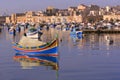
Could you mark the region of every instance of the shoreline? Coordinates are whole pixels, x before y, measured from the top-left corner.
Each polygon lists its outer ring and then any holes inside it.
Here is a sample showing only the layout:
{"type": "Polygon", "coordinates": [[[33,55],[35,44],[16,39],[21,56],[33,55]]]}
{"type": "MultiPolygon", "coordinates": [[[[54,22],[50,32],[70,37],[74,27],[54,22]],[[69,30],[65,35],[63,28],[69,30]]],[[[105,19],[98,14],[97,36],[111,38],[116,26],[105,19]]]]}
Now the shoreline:
{"type": "Polygon", "coordinates": [[[100,33],[98,34],[105,33],[109,33],[113,34],[116,33],[120,33],[120,30],[83,30],[84,35],[85,34],[90,33],[100,33]]]}

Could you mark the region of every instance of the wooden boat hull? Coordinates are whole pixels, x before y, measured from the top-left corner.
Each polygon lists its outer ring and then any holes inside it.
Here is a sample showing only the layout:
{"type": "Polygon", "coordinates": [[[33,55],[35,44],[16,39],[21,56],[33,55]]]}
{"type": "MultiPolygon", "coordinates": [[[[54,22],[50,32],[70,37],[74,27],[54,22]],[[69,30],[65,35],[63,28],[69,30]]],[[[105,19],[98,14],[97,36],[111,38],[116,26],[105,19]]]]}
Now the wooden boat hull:
{"type": "Polygon", "coordinates": [[[53,56],[57,56],[58,55],[57,50],[58,52],[58,48],[57,47],[53,47],[55,48],[51,48],[46,50],[32,51],[28,51],[24,50],[26,51],[22,50],[15,49],[16,52],[28,55],[44,55],[53,56]]]}

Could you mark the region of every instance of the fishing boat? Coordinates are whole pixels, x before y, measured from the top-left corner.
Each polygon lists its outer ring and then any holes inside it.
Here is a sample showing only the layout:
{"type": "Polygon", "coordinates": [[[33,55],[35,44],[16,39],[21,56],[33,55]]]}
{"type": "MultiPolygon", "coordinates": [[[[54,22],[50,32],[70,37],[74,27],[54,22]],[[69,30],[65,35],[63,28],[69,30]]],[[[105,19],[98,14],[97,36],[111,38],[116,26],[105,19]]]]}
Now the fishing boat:
{"type": "Polygon", "coordinates": [[[38,30],[36,28],[32,27],[31,27],[27,30],[26,35],[27,37],[36,38],[38,38],[38,30]]]}
{"type": "Polygon", "coordinates": [[[16,52],[21,52],[22,54],[33,55],[44,55],[53,56],[57,56],[58,54],[58,39],[56,38],[53,40],[49,42],[45,43],[40,41],[34,40],[30,38],[23,37],[22,41],[19,41],[19,43],[13,43],[13,47],[16,52]]]}
{"type": "Polygon", "coordinates": [[[25,55],[17,53],[16,53],[14,57],[13,58],[15,61],[20,62],[20,63],[22,67],[22,69],[32,69],[32,67],[43,66],[50,67],[50,69],[54,70],[58,70],[58,57],[48,56],[38,56],[34,55],[30,56],[32,55],[27,56],[29,55],[25,55]]]}
{"type": "Polygon", "coordinates": [[[83,36],[83,32],[79,30],[76,30],[76,28],[72,28],[74,29],[70,32],[70,36],[73,38],[81,39],[83,36]]]}

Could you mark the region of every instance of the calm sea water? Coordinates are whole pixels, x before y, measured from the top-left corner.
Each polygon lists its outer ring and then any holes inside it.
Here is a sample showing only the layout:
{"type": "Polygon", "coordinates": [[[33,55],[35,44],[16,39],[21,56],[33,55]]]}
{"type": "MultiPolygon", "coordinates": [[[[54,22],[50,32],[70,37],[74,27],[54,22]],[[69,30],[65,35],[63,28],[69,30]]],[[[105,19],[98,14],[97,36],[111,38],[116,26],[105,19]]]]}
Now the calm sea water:
{"type": "MultiPolygon", "coordinates": [[[[120,38],[120,34],[87,34],[81,39],[73,39],[70,37],[68,32],[58,32],[61,40],[59,47],[59,55],[58,59],[59,63],[59,69],[57,70],[52,70],[51,67],[50,67],[43,65],[39,65],[29,66],[29,68],[23,68],[23,65],[18,61],[16,61],[13,59],[16,53],[13,49],[11,43],[12,39],[7,32],[5,28],[0,35],[0,80],[120,80],[120,38]],[[111,44],[110,42],[109,40],[111,40],[111,44]]],[[[26,66],[31,64],[25,64],[26,66]]],[[[19,37],[20,36],[16,37],[19,38],[19,37]]]]}

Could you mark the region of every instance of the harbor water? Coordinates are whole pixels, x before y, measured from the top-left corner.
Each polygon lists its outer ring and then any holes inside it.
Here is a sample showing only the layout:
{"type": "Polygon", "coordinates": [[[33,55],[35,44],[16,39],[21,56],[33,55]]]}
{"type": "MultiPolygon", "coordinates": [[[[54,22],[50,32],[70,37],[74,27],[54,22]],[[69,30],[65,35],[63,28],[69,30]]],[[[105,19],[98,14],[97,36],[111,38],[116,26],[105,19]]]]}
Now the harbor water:
{"type": "MultiPolygon", "coordinates": [[[[14,60],[14,59],[16,52],[13,50],[12,45],[13,37],[11,37],[11,36],[6,29],[3,29],[1,33],[0,34],[0,80],[120,80],[120,38],[120,34],[84,34],[84,36],[79,39],[70,37],[70,35],[68,31],[56,31],[59,35],[59,56],[57,57],[58,61],[58,69],[56,70],[52,69],[50,66],[42,65],[42,64],[37,65],[33,64],[34,65],[26,64],[23,65],[21,62],[14,60]]],[[[47,32],[46,30],[46,32],[42,38],[45,42],[44,38],[46,37],[46,39],[53,38],[53,36],[47,36],[53,31],[47,32]]],[[[18,32],[16,36],[15,35],[16,40],[20,38],[20,34],[18,32]]],[[[52,34],[53,35],[56,33],[52,34]]]]}

